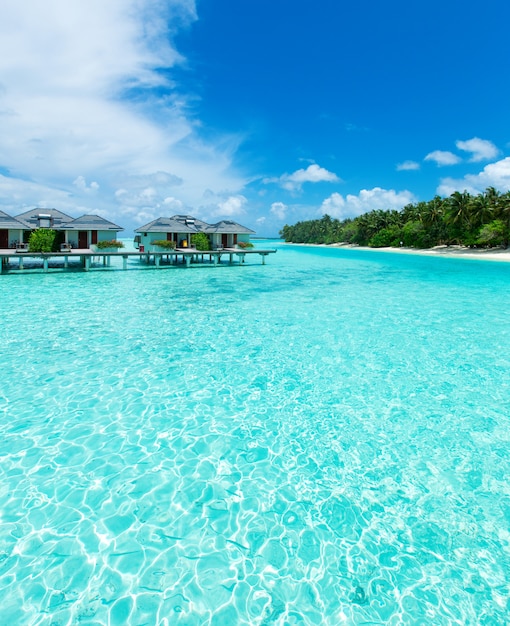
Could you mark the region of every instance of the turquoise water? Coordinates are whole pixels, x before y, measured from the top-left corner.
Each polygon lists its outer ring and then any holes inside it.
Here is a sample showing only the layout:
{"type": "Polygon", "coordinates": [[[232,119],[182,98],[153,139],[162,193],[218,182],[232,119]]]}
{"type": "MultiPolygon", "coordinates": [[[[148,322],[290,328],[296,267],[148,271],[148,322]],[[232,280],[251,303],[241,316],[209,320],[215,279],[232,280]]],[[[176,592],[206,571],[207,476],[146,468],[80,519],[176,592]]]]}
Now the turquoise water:
{"type": "Polygon", "coordinates": [[[0,275],[0,462],[0,624],[180,625],[505,624],[510,613],[510,323],[510,264],[278,245],[263,267],[258,257],[241,266],[142,269],[132,260],[128,270],[0,275]]]}

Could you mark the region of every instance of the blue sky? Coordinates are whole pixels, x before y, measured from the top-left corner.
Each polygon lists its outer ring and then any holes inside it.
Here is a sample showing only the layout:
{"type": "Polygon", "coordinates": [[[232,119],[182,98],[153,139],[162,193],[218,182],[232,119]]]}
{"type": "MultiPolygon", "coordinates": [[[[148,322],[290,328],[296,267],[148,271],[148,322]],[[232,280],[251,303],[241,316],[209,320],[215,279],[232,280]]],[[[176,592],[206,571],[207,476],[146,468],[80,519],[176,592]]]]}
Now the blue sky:
{"type": "Polygon", "coordinates": [[[0,209],[14,215],[34,206],[55,207],[74,216],[96,212],[126,227],[126,233],[158,216],[189,213],[210,222],[229,217],[254,229],[261,235],[275,236],[284,224],[319,217],[326,212],[337,218],[353,217],[371,209],[388,209],[465,189],[476,194],[491,185],[502,191],[510,190],[510,141],[507,30],[510,8],[504,0],[482,2],[442,0],[343,3],[338,0],[160,0],[88,0],[49,0],[45,2],[4,0],[0,28],[0,209]]]}

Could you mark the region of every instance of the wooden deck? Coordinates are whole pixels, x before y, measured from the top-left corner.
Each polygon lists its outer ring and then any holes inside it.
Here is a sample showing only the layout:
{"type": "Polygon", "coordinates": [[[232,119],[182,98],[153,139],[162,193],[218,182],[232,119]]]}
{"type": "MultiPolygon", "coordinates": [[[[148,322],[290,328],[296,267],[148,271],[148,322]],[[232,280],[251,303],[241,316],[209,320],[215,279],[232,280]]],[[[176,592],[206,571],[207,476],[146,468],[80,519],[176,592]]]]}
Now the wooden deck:
{"type": "Polygon", "coordinates": [[[85,271],[106,267],[113,269],[111,263],[112,259],[122,259],[122,270],[127,270],[128,258],[138,258],[141,265],[159,268],[183,265],[189,268],[192,264],[208,264],[216,266],[222,263],[222,259],[228,259],[228,264],[239,263],[245,263],[247,257],[259,255],[264,265],[267,256],[276,253],[276,249],[247,249],[229,248],[211,251],[200,251],[190,248],[183,248],[174,250],[153,252],[127,251],[121,250],[113,252],[103,251],[93,251],[89,249],[75,249],[63,252],[37,253],[7,249],[0,249],[0,273],[8,271],[18,271],[42,269],[43,273],[53,269],[75,269],[79,268],[85,271]]]}

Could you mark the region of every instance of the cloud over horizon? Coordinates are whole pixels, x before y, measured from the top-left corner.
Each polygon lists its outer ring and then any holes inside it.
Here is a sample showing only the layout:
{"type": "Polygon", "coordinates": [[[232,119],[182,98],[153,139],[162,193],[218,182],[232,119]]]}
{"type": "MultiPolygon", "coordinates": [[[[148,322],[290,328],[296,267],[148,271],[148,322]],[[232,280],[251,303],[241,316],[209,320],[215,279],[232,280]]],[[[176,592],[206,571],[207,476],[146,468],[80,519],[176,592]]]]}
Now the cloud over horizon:
{"type": "Polygon", "coordinates": [[[217,217],[237,217],[246,213],[245,207],[247,203],[247,199],[244,195],[240,195],[230,196],[223,201],[218,203],[218,208],[211,213],[217,217]]]}
{"type": "Polygon", "coordinates": [[[285,218],[288,210],[288,206],[282,202],[275,202],[271,204],[270,213],[276,217],[279,220],[283,221],[285,218]]]}
{"type": "Polygon", "coordinates": [[[461,179],[446,178],[442,179],[437,189],[438,194],[447,196],[457,191],[467,191],[474,195],[481,193],[489,187],[493,187],[500,191],[506,192],[510,190],[510,156],[503,159],[485,166],[482,171],[477,174],[468,174],[461,179]]]}
{"type": "Polygon", "coordinates": [[[338,219],[354,218],[364,213],[374,210],[399,210],[408,204],[416,201],[414,194],[407,190],[399,192],[376,187],[369,190],[365,189],[361,190],[358,195],[349,194],[345,197],[336,192],[322,202],[319,212],[322,215],[327,214],[338,219]]]}

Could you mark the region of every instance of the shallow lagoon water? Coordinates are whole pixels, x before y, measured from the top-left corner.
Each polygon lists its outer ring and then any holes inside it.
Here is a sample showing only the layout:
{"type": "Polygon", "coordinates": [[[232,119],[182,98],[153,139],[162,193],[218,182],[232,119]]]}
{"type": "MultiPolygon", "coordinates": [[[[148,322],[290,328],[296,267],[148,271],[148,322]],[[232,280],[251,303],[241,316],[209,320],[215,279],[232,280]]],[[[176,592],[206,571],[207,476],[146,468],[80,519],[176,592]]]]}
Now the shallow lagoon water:
{"type": "Polygon", "coordinates": [[[510,615],[510,323],[510,264],[350,250],[276,246],[280,249],[262,266],[258,257],[243,265],[147,269],[130,260],[129,271],[14,273],[0,275],[0,353],[2,368],[0,392],[0,555],[0,624],[169,624],[198,625],[504,624],[510,615]]]}

